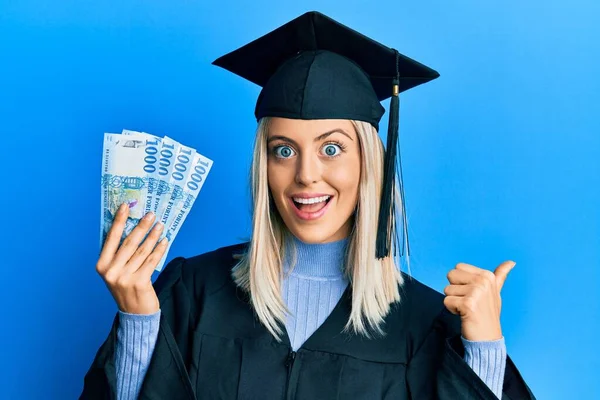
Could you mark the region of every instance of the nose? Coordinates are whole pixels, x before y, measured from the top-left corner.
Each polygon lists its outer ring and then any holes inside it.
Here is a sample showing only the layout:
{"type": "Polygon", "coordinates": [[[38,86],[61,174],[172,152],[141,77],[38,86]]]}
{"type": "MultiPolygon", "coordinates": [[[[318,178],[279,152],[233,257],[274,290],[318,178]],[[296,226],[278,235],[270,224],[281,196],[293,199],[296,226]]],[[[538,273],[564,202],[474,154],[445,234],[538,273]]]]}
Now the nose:
{"type": "Polygon", "coordinates": [[[297,159],[296,184],[307,186],[311,184],[319,181],[321,176],[321,166],[318,159],[315,159],[315,157],[309,153],[305,153],[300,156],[297,159]]]}

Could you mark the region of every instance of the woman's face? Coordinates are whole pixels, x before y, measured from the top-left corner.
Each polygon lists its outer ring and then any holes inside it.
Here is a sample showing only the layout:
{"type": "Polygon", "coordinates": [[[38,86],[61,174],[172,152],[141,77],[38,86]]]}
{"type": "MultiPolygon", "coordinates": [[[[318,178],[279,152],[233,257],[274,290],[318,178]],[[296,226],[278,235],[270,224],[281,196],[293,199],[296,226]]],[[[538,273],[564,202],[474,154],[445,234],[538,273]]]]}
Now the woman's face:
{"type": "Polygon", "coordinates": [[[273,117],[271,121],[267,138],[268,161],[268,184],[277,208],[288,229],[299,239],[306,243],[323,243],[339,240],[347,237],[351,231],[353,222],[352,215],[357,203],[361,161],[357,134],[350,120],[302,120],[273,117]],[[300,204],[309,202],[315,204],[300,204]]]}

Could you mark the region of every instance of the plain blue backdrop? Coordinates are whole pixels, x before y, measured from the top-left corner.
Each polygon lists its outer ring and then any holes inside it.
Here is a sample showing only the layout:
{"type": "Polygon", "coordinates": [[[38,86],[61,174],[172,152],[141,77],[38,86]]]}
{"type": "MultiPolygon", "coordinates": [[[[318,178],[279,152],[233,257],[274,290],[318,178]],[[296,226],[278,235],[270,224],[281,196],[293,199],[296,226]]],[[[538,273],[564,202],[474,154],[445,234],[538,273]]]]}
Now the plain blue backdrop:
{"type": "Polygon", "coordinates": [[[213,170],[168,256],[190,256],[244,240],[249,233],[250,220],[247,176],[255,127],[253,108],[260,88],[210,64],[215,58],[314,8],[440,71],[441,78],[402,95],[400,136],[410,233],[413,275],[441,292],[447,283],[446,273],[461,261],[492,270],[505,259],[518,262],[503,288],[502,326],[509,353],[538,399],[589,399],[598,396],[600,309],[600,125],[598,121],[600,84],[599,3],[591,0],[555,1],[357,1],[253,2],[231,1],[0,1],[0,113],[2,192],[0,197],[3,288],[0,293],[3,308],[0,390],[1,399],[74,399],[80,394],[85,374],[99,346],[105,340],[117,307],[95,269],[98,251],[102,134],[125,128],[172,136],[214,160],[213,170]]]}

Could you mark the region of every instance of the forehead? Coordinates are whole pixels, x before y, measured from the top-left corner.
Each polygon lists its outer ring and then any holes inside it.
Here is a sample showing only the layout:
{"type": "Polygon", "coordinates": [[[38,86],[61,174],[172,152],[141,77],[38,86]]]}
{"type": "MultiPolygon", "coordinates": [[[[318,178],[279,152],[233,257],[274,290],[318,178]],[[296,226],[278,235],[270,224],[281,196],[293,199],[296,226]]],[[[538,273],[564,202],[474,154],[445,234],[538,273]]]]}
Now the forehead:
{"type": "Polygon", "coordinates": [[[342,129],[355,140],[356,134],[354,126],[350,120],[338,119],[325,119],[311,120],[293,119],[277,117],[273,117],[270,122],[268,132],[268,136],[279,135],[285,135],[292,138],[310,137],[310,138],[318,136],[326,132],[338,129],[342,129]]]}

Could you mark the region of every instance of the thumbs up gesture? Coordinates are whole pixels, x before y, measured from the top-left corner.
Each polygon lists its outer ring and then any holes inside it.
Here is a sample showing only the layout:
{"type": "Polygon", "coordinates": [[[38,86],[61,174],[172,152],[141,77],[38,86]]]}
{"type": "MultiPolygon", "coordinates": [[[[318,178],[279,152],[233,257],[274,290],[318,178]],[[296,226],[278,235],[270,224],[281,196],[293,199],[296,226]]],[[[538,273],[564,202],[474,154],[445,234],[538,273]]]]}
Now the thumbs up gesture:
{"type": "Polygon", "coordinates": [[[500,323],[501,301],[500,292],[508,274],[517,263],[511,261],[505,261],[496,268],[494,272],[482,269],[466,263],[459,263],[446,275],[450,283],[444,290],[445,296],[444,304],[449,311],[461,317],[461,334],[465,339],[473,341],[488,341],[502,339],[502,333],[500,323]]]}

